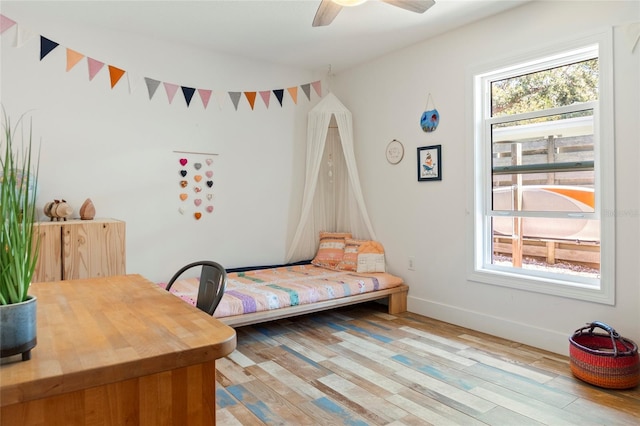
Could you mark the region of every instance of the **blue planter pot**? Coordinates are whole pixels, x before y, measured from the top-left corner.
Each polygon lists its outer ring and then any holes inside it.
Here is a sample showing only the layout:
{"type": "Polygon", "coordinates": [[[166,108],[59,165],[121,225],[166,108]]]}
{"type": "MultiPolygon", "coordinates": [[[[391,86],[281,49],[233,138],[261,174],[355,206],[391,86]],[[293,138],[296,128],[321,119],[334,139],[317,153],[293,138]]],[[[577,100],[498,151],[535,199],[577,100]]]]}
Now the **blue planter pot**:
{"type": "Polygon", "coordinates": [[[7,305],[0,305],[0,357],[5,357],[22,354],[22,360],[30,360],[30,350],[35,347],[37,343],[36,334],[36,316],[37,298],[29,295],[26,301],[19,303],[7,305]]]}

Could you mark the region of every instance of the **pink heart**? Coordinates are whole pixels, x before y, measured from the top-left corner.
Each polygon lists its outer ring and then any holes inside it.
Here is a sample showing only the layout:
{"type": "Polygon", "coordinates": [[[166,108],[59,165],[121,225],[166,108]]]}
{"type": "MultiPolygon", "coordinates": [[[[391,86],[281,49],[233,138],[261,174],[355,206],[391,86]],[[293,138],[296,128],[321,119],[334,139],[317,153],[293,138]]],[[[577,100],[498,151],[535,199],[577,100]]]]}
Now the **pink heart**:
{"type": "Polygon", "coordinates": [[[195,198],[194,203],[196,206],[200,206],[202,202],[202,200],[200,199],[196,199],[195,198]]]}
{"type": "Polygon", "coordinates": [[[205,160],[207,165],[211,165],[213,161],[213,160],[209,158],[205,160]]]}
{"type": "Polygon", "coordinates": [[[213,176],[213,172],[209,170],[210,171],[206,171],[206,173],[205,173],[208,178],[211,178],[213,176]]]}
{"type": "Polygon", "coordinates": [[[214,208],[214,207],[210,205],[211,206],[207,206],[206,211],[210,213],[213,212],[214,208]]]}
{"type": "Polygon", "coordinates": [[[182,166],[186,165],[188,161],[186,158],[181,158],[179,161],[182,166]]]}

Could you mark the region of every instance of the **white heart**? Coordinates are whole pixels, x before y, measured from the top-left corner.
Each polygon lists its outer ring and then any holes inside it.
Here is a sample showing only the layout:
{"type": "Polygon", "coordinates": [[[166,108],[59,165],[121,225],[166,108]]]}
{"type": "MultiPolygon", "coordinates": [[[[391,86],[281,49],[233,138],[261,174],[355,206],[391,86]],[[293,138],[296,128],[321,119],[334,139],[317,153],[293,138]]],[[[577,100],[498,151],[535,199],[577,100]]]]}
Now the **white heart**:
{"type": "Polygon", "coordinates": [[[178,210],[180,214],[184,214],[185,211],[183,207],[180,207],[178,210]]]}

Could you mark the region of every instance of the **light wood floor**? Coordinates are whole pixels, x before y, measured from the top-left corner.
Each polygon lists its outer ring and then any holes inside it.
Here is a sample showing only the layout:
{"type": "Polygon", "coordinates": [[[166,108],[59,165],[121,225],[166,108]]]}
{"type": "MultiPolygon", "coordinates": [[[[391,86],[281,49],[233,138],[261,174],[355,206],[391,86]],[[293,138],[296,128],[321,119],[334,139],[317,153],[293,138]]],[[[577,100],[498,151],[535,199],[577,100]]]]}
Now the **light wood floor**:
{"type": "Polygon", "coordinates": [[[217,361],[217,424],[222,425],[395,425],[481,425],[640,425],[640,387],[626,391],[600,389],[575,379],[569,369],[568,358],[410,313],[394,316],[384,313],[384,308],[374,303],[237,329],[238,341],[237,350],[228,357],[217,361]]]}

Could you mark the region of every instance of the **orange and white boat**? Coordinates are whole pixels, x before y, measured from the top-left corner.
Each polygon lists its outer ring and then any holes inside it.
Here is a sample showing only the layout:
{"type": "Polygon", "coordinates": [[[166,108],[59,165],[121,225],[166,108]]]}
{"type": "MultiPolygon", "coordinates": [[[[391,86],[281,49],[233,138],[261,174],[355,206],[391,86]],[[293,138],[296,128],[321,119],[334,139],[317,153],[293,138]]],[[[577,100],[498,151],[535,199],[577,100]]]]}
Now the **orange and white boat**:
{"type": "MultiPolygon", "coordinates": [[[[593,188],[562,185],[533,185],[520,188],[522,192],[522,211],[550,211],[574,213],[566,219],[558,218],[550,218],[528,217],[523,218],[523,237],[528,238],[539,239],[593,241],[600,242],[600,228],[598,220],[584,218],[584,213],[593,213],[595,203],[593,188]]],[[[513,211],[514,188],[510,187],[501,187],[493,189],[493,211],[513,211]]],[[[494,216],[493,225],[494,232],[503,235],[512,235],[513,217],[498,217],[494,216]]]]}

